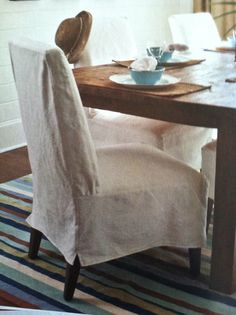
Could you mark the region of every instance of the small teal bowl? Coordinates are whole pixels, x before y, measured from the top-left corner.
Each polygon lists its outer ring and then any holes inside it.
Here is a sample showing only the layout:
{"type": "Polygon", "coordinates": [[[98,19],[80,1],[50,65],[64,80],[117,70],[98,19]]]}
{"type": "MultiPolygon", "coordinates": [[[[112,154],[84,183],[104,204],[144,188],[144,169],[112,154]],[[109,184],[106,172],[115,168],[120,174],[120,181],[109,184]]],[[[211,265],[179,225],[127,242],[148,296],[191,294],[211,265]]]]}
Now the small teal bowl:
{"type": "Polygon", "coordinates": [[[154,47],[150,47],[145,50],[147,50],[147,54],[148,56],[152,56],[156,58],[158,58],[160,55],[161,51],[161,47],[157,46],[152,46],[154,47]]]}
{"type": "Polygon", "coordinates": [[[160,63],[165,63],[172,58],[173,51],[164,51],[160,59],[159,58],[161,51],[161,47],[157,47],[159,46],[155,47],[151,47],[147,49],[147,52],[148,56],[152,56],[156,58],[160,63]]]}
{"type": "Polygon", "coordinates": [[[153,85],[160,80],[165,69],[165,68],[160,66],[155,69],[157,70],[149,71],[140,71],[132,69],[130,69],[130,74],[135,83],[141,85],[153,85]]]}
{"type": "Polygon", "coordinates": [[[173,52],[169,51],[164,51],[160,59],[160,63],[165,63],[172,58],[172,56],[173,52]]]}

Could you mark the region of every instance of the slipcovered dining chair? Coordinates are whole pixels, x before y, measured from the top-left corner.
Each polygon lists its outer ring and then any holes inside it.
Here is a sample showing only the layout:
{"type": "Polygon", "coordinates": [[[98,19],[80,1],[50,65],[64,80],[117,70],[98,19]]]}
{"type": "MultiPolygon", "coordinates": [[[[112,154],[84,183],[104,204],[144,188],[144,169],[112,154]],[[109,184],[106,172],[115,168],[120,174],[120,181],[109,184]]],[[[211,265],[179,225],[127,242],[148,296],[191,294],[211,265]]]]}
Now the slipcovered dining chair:
{"type": "MultiPolygon", "coordinates": [[[[169,23],[172,35],[173,42],[176,42],[188,45],[190,48],[197,49],[203,48],[220,46],[222,42],[214,20],[211,14],[207,12],[202,12],[198,13],[193,13],[181,14],[173,15],[169,17],[169,23]]],[[[207,232],[208,230],[211,219],[214,201],[215,166],[216,148],[216,141],[211,141],[203,146],[201,150],[202,159],[201,160],[201,169],[203,174],[205,175],[209,182],[209,191],[207,223],[207,232]]],[[[212,130],[212,138],[216,138],[215,130],[212,130]]]]}
{"type": "Polygon", "coordinates": [[[191,48],[208,48],[215,47],[221,43],[221,39],[216,25],[214,20],[212,16],[209,12],[201,12],[197,13],[190,13],[171,15],[168,19],[173,41],[174,42],[188,45],[191,48]]]}
{"type": "MultiPolygon", "coordinates": [[[[201,147],[212,139],[212,130],[210,129],[177,124],[140,117],[96,109],[88,109],[88,123],[96,146],[118,143],[145,143],[150,144],[170,154],[176,158],[197,169],[200,169],[201,163],[201,147]]],[[[92,29],[86,46],[78,61],[74,66],[77,67],[103,64],[112,62],[112,59],[119,60],[126,60],[134,59],[137,55],[137,49],[133,34],[127,18],[121,17],[95,17],[93,19],[92,29]]]]}
{"type": "Polygon", "coordinates": [[[207,223],[207,227],[206,225],[207,230],[208,232],[208,230],[212,215],[214,203],[215,178],[216,160],[216,151],[217,141],[215,140],[211,142],[202,147],[202,164],[201,169],[203,174],[207,179],[209,183],[208,198],[208,206],[207,223]]]}
{"type": "Polygon", "coordinates": [[[202,164],[201,169],[204,174],[208,179],[209,183],[209,199],[210,197],[213,201],[214,199],[214,195],[215,177],[216,157],[216,149],[217,141],[212,141],[204,146],[202,149],[202,164]]]}
{"type": "Polygon", "coordinates": [[[64,54],[60,48],[24,39],[20,39],[9,43],[11,60],[19,99],[23,124],[26,136],[33,177],[33,210],[27,221],[32,226],[29,253],[30,258],[36,258],[43,234],[57,247],[67,262],[64,296],[69,301],[73,296],[80,268],[114,259],[157,246],[178,246],[190,249],[190,267],[193,273],[200,273],[200,247],[205,244],[206,192],[206,181],[200,173],[152,146],[141,144],[123,144],[106,146],[96,149],[90,132],[78,89],[71,70],[64,54]]]}

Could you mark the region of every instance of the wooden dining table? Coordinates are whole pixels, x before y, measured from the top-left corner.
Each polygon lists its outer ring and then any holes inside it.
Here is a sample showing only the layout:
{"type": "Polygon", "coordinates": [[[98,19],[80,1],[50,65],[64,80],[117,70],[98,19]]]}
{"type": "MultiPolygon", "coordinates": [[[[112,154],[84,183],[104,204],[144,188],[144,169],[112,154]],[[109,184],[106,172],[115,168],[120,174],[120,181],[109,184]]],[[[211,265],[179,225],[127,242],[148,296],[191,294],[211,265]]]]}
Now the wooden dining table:
{"type": "Polygon", "coordinates": [[[236,66],[233,53],[204,52],[205,61],[195,65],[170,69],[166,68],[165,73],[182,79],[177,87],[173,85],[168,87],[153,89],[137,88],[115,83],[109,80],[110,75],[128,73],[129,69],[115,64],[80,68],[73,70],[74,75],[84,106],[108,110],[176,123],[218,129],[217,148],[214,217],[213,228],[212,253],[209,285],[212,289],[226,293],[233,293],[236,289],[236,258],[235,243],[236,221],[236,83],[229,83],[225,80],[236,76],[236,66]],[[174,89],[182,87],[190,85],[190,90],[187,94],[183,93],[172,93],[174,89]],[[191,90],[191,84],[198,84],[204,88],[197,91],[191,90]],[[166,90],[162,95],[161,90],[166,90]]]}

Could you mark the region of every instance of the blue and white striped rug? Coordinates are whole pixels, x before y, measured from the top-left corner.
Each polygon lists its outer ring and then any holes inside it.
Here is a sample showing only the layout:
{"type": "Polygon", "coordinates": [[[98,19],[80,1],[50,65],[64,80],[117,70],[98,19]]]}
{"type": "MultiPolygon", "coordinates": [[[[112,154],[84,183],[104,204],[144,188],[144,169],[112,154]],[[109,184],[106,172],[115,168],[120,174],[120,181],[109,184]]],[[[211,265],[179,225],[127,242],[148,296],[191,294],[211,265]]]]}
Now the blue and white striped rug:
{"type": "Polygon", "coordinates": [[[39,259],[32,261],[27,257],[29,234],[29,229],[25,220],[32,208],[32,179],[30,175],[22,178],[0,185],[0,305],[4,305],[49,310],[86,313],[91,314],[169,314],[183,314],[192,315],[199,314],[214,315],[218,314],[231,315],[236,314],[236,294],[230,296],[217,293],[209,289],[207,284],[209,276],[210,256],[210,249],[211,243],[209,238],[208,247],[203,249],[201,277],[196,280],[190,277],[188,266],[188,256],[186,251],[178,249],[157,248],[124,258],[82,269],[73,301],[68,303],[63,300],[64,262],[59,252],[46,240],[42,241],[39,259]]]}

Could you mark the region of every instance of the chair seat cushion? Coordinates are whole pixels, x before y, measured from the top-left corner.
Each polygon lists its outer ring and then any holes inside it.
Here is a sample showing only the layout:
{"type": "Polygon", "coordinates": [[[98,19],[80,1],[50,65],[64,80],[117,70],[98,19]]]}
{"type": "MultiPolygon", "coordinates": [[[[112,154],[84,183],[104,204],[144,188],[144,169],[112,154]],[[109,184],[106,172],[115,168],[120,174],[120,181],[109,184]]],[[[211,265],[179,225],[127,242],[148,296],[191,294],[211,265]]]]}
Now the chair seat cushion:
{"type": "Polygon", "coordinates": [[[92,109],[88,115],[88,123],[96,147],[100,147],[106,145],[125,143],[143,143],[152,145],[170,154],[176,158],[197,169],[200,169],[201,165],[201,147],[212,139],[212,129],[177,124],[140,117],[102,110],[92,109]]]}

